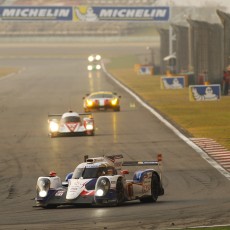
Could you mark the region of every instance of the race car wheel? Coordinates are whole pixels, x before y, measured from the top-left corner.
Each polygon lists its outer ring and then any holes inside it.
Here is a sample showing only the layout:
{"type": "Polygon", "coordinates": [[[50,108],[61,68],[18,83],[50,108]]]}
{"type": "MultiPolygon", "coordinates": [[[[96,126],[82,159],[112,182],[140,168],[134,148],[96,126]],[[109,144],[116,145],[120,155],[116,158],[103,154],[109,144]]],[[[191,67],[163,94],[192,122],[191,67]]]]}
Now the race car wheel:
{"type": "Polygon", "coordinates": [[[89,136],[94,136],[95,134],[95,132],[93,131],[88,131],[87,134],[89,136]]]}
{"type": "Polygon", "coordinates": [[[155,202],[156,202],[158,198],[160,185],[158,176],[154,173],[153,172],[151,183],[151,196],[147,197],[140,198],[140,201],[144,203],[155,202]]]}
{"type": "Polygon", "coordinates": [[[120,106],[117,106],[114,110],[115,112],[119,112],[120,110],[120,106]]]}
{"type": "Polygon", "coordinates": [[[121,178],[120,177],[117,181],[116,188],[116,204],[115,202],[114,206],[118,206],[122,204],[124,201],[124,191],[125,193],[123,183],[121,178]]]}

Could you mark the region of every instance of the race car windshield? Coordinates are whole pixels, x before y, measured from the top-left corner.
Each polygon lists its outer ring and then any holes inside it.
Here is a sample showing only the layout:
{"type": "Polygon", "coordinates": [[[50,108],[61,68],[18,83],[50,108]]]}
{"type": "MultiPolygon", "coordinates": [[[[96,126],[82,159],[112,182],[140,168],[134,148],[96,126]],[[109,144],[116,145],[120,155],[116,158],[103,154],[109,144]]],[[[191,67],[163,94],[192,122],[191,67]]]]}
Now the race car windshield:
{"type": "Polygon", "coordinates": [[[106,169],[107,168],[101,167],[97,168],[76,168],[73,174],[73,179],[79,179],[81,177],[84,179],[97,178],[103,175],[105,175],[106,169]]]}
{"type": "Polygon", "coordinates": [[[115,96],[112,94],[95,94],[90,96],[91,99],[100,98],[112,98],[115,96]]]}
{"type": "Polygon", "coordinates": [[[80,117],[72,116],[67,117],[63,118],[63,122],[67,123],[70,122],[80,122],[80,117]]]}

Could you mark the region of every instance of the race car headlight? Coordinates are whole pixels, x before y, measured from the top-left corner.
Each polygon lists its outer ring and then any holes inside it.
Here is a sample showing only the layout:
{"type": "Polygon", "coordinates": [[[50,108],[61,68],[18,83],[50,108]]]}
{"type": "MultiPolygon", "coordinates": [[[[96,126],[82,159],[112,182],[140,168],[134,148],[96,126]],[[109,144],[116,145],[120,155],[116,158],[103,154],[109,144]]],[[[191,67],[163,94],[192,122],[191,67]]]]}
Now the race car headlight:
{"type": "Polygon", "coordinates": [[[59,127],[58,123],[57,123],[53,121],[51,121],[49,125],[51,133],[52,132],[57,132],[58,131],[59,127]]]}
{"type": "Polygon", "coordinates": [[[93,56],[89,56],[88,59],[89,62],[91,62],[95,59],[94,58],[93,56]]]}
{"type": "Polygon", "coordinates": [[[87,125],[86,123],[86,129],[89,130],[93,130],[93,128],[94,128],[92,123],[88,123],[87,125]]]}
{"type": "Polygon", "coordinates": [[[111,100],[111,104],[114,105],[116,105],[118,101],[116,97],[115,99],[111,100]]]}
{"type": "Polygon", "coordinates": [[[88,65],[87,68],[89,71],[93,70],[93,66],[92,65],[88,65]]]}
{"type": "Polygon", "coordinates": [[[104,177],[100,178],[99,178],[97,182],[95,192],[95,196],[105,196],[108,192],[110,188],[110,182],[108,178],[104,177]]]}
{"type": "Polygon", "coordinates": [[[44,198],[45,197],[47,196],[48,192],[43,190],[39,192],[39,196],[44,198]]]}
{"type": "Polygon", "coordinates": [[[100,55],[96,55],[95,59],[98,61],[101,60],[101,56],[100,55]]]}
{"type": "Polygon", "coordinates": [[[93,101],[91,100],[87,100],[87,106],[91,107],[93,105],[93,101]]]}
{"type": "Polygon", "coordinates": [[[102,189],[98,189],[95,194],[97,196],[103,196],[104,195],[104,191],[102,189]]]}
{"type": "Polygon", "coordinates": [[[46,197],[50,188],[50,180],[46,178],[42,178],[38,180],[37,185],[37,190],[36,188],[38,196],[42,197],[42,198],[46,197]]]}
{"type": "Polygon", "coordinates": [[[96,65],[96,69],[99,70],[101,69],[101,65],[97,64],[99,65],[96,65]]]}

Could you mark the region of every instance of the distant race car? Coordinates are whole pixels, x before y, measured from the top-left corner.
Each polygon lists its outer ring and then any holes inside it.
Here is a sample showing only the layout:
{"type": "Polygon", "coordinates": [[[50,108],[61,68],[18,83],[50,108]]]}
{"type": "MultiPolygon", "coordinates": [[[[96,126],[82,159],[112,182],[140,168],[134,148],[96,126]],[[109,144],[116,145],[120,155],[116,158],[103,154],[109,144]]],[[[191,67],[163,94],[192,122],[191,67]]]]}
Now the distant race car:
{"type": "Polygon", "coordinates": [[[84,135],[93,136],[94,134],[94,120],[91,113],[79,113],[71,111],[67,112],[63,113],[65,114],[54,114],[48,115],[49,133],[50,137],[73,135],[84,135]],[[81,116],[85,116],[86,117],[81,118],[81,116]]]}
{"type": "Polygon", "coordinates": [[[98,54],[93,54],[89,56],[88,59],[89,65],[88,63],[87,69],[90,71],[96,70],[100,70],[101,68],[101,56],[98,54]]]}
{"type": "Polygon", "coordinates": [[[114,93],[107,91],[97,91],[99,92],[94,92],[90,94],[87,94],[86,97],[83,97],[84,103],[83,101],[83,105],[85,112],[87,112],[97,110],[104,110],[111,109],[115,111],[120,111],[120,100],[121,96],[119,96],[115,93],[114,93]]]}
{"type": "Polygon", "coordinates": [[[79,164],[73,172],[68,174],[64,182],[61,182],[60,177],[56,175],[56,172],[51,172],[49,176],[43,176],[38,178],[36,188],[35,207],[51,208],[55,208],[62,205],[72,205],[87,204],[96,205],[117,206],[127,201],[138,200],[141,202],[156,202],[159,196],[164,195],[164,189],[162,184],[161,171],[161,157],[156,161],[131,161],[123,162],[123,155],[111,155],[113,156],[108,156],[92,158],[85,157],[85,162],[79,164]],[[129,167],[138,166],[142,168],[132,173],[131,179],[127,179],[129,171],[120,169],[125,166],[129,167]]]}

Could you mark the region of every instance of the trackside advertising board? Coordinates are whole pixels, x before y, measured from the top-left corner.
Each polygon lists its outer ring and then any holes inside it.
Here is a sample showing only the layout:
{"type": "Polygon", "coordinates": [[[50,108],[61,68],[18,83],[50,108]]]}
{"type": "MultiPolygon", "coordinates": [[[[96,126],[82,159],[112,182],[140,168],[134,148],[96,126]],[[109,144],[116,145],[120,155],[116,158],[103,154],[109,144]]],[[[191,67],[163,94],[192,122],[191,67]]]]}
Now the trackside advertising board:
{"type": "Polygon", "coordinates": [[[112,7],[101,7],[79,6],[75,7],[49,6],[36,6],[38,7],[30,6],[0,6],[0,20],[4,21],[9,20],[17,20],[21,21],[30,20],[35,20],[48,21],[52,20],[59,21],[85,21],[89,22],[104,21],[163,21],[168,21],[170,13],[169,7],[112,7]]]}
{"type": "Polygon", "coordinates": [[[138,73],[142,75],[153,75],[153,66],[140,66],[139,71],[138,73]]]}
{"type": "Polygon", "coordinates": [[[221,95],[221,89],[219,84],[214,84],[216,85],[190,85],[189,88],[189,95],[190,101],[215,101],[220,99],[221,95]]]}
{"type": "Polygon", "coordinates": [[[181,89],[185,87],[185,81],[184,76],[177,76],[175,77],[161,77],[161,89],[181,89]]]}

